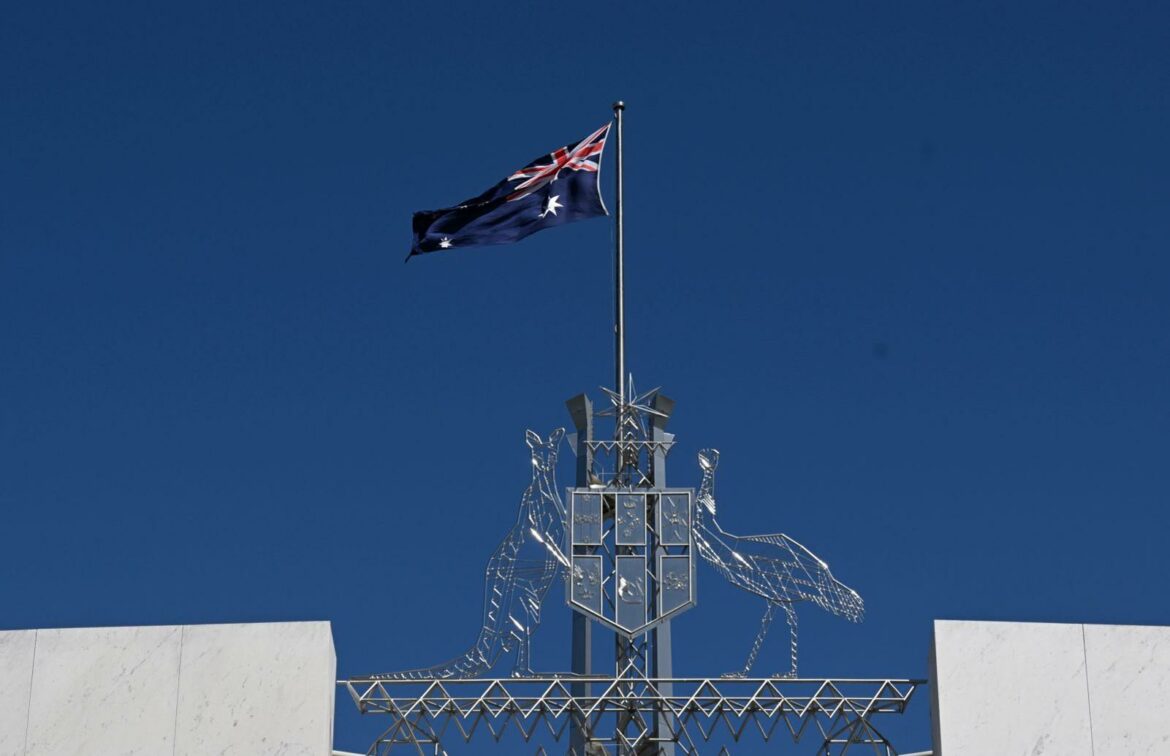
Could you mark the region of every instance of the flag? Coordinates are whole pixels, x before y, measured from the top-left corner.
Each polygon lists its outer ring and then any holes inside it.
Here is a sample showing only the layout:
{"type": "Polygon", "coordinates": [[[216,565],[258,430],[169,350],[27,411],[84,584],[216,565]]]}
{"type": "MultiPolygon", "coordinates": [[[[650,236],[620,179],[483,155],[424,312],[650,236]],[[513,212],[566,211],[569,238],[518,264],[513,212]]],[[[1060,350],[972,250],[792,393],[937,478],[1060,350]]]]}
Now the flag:
{"type": "Polygon", "coordinates": [[[413,242],[409,256],[470,246],[513,243],[543,229],[608,213],[601,197],[599,181],[601,159],[610,124],[606,124],[584,139],[537,158],[485,192],[452,208],[416,212],[413,217],[413,242]]]}

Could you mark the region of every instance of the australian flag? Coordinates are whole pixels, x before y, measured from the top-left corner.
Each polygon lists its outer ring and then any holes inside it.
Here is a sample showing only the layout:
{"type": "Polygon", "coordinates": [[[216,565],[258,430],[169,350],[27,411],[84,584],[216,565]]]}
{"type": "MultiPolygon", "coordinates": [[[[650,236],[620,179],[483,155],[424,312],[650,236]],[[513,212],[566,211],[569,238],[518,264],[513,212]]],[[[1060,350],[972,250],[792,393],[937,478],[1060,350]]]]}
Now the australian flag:
{"type": "Polygon", "coordinates": [[[413,241],[410,256],[477,245],[503,244],[515,242],[543,229],[591,217],[608,214],[601,196],[599,183],[600,161],[611,124],[607,124],[584,139],[537,158],[482,194],[451,208],[416,212],[413,217],[413,241]]]}

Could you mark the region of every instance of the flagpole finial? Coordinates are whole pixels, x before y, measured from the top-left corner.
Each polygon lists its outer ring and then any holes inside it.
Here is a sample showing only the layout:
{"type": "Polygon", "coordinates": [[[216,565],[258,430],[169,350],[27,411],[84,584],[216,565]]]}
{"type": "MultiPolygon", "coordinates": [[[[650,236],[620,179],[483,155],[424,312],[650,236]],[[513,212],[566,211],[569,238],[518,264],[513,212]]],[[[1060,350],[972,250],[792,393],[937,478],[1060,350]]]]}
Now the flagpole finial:
{"type": "Polygon", "coordinates": [[[619,100],[614,102],[612,107],[614,111],[621,111],[625,109],[625,105],[623,101],[619,100]]]}

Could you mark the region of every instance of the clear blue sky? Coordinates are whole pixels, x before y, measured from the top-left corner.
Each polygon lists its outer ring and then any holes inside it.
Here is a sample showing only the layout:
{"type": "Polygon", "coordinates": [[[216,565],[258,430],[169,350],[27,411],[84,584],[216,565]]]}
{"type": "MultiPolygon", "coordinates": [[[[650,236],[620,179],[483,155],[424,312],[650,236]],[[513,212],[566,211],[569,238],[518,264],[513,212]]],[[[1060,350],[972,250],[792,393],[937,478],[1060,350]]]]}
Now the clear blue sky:
{"type": "MultiPolygon", "coordinates": [[[[332,619],[342,676],[435,662],[463,650],[478,626],[481,564],[511,519],[528,475],[523,430],[568,424],[563,399],[611,380],[611,224],[597,219],[539,234],[517,245],[432,256],[404,265],[411,211],[450,204],[481,191],[536,155],[587,134],[606,120],[612,99],[627,100],[629,364],[641,386],[660,385],[677,400],[672,483],[696,484],[695,449],[719,446],[721,520],[735,532],[783,531],[805,542],[867,598],[868,620],[856,627],[804,608],[802,671],[809,675],[922,676],[934,617],[1169,624],[1170,524],[1170,148],[1170,11],[1162,2],[904,3],[390,3],[8,4],[0,41],[0,627],[332,619]]],[[[700,572],[700,606],[675,623],[680,673],[713,674],[741,664],[762,607],[700,572]]],[[[538,668],[566,667],[567,612],[557,589],[535,653],[538,668]]],[[[378,727],[340,707],[337,745],[363,749],[378,727]]],[[[927,697],[916,702],[902,746],[928,747],[927,697]]],[[[775,635],[761,670],[784,667],[783,636],[775,635]]]]}

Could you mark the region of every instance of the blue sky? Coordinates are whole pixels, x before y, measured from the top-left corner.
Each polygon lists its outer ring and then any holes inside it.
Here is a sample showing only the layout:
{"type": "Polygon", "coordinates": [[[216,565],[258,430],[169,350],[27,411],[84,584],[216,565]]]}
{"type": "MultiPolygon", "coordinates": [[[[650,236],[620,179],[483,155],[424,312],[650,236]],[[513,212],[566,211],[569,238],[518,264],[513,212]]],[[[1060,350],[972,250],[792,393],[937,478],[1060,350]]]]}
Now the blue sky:
{"type": "MultiPolygon", "coordinates": [[[[1170,56],[1163,3],[596,3],[585,6],[525,3],[13,4],[0,27],[0,461],[0,628],[332,619],[342,676],[430,663],[460,652],[475,635],[482,564],[511,519],[529,474],[523,431],[569,424],[562,400],[611,381],[611,224],[595,219],[536,235],[517,245],[430,256],[404,266],[412,210],[444,206],[483,190],[540,153],[584,136],[606,120],[613,99],[626,99],[629,364],[640,386],[661,385],[677,402],[671,483],[696,484],[695,449],[720,447],[720,520],[737,533],[784,531],[809,545],[868,600],[862,626],[802,609],[802,672],[811,675],[922,676],[934,617],[1170,624],[1165,534],[1170,522],[1170,297],[1170,56]]],[[[700,572],[700,605],[675,623],[680,673],[709,675],[740,665],[763,607],[700,572]]],[[[566,667],[567,613],[556,590],[536,650],[538,668],[566,667]]],[[[339,707],[337,746],[363,749],[378,728],[339,707]]],[[[927,697],[897,727],[904,748],[928,747],[927,697]]],[[[780,633],[765,651],[764,667],[784,667],[780,633]]]]}

